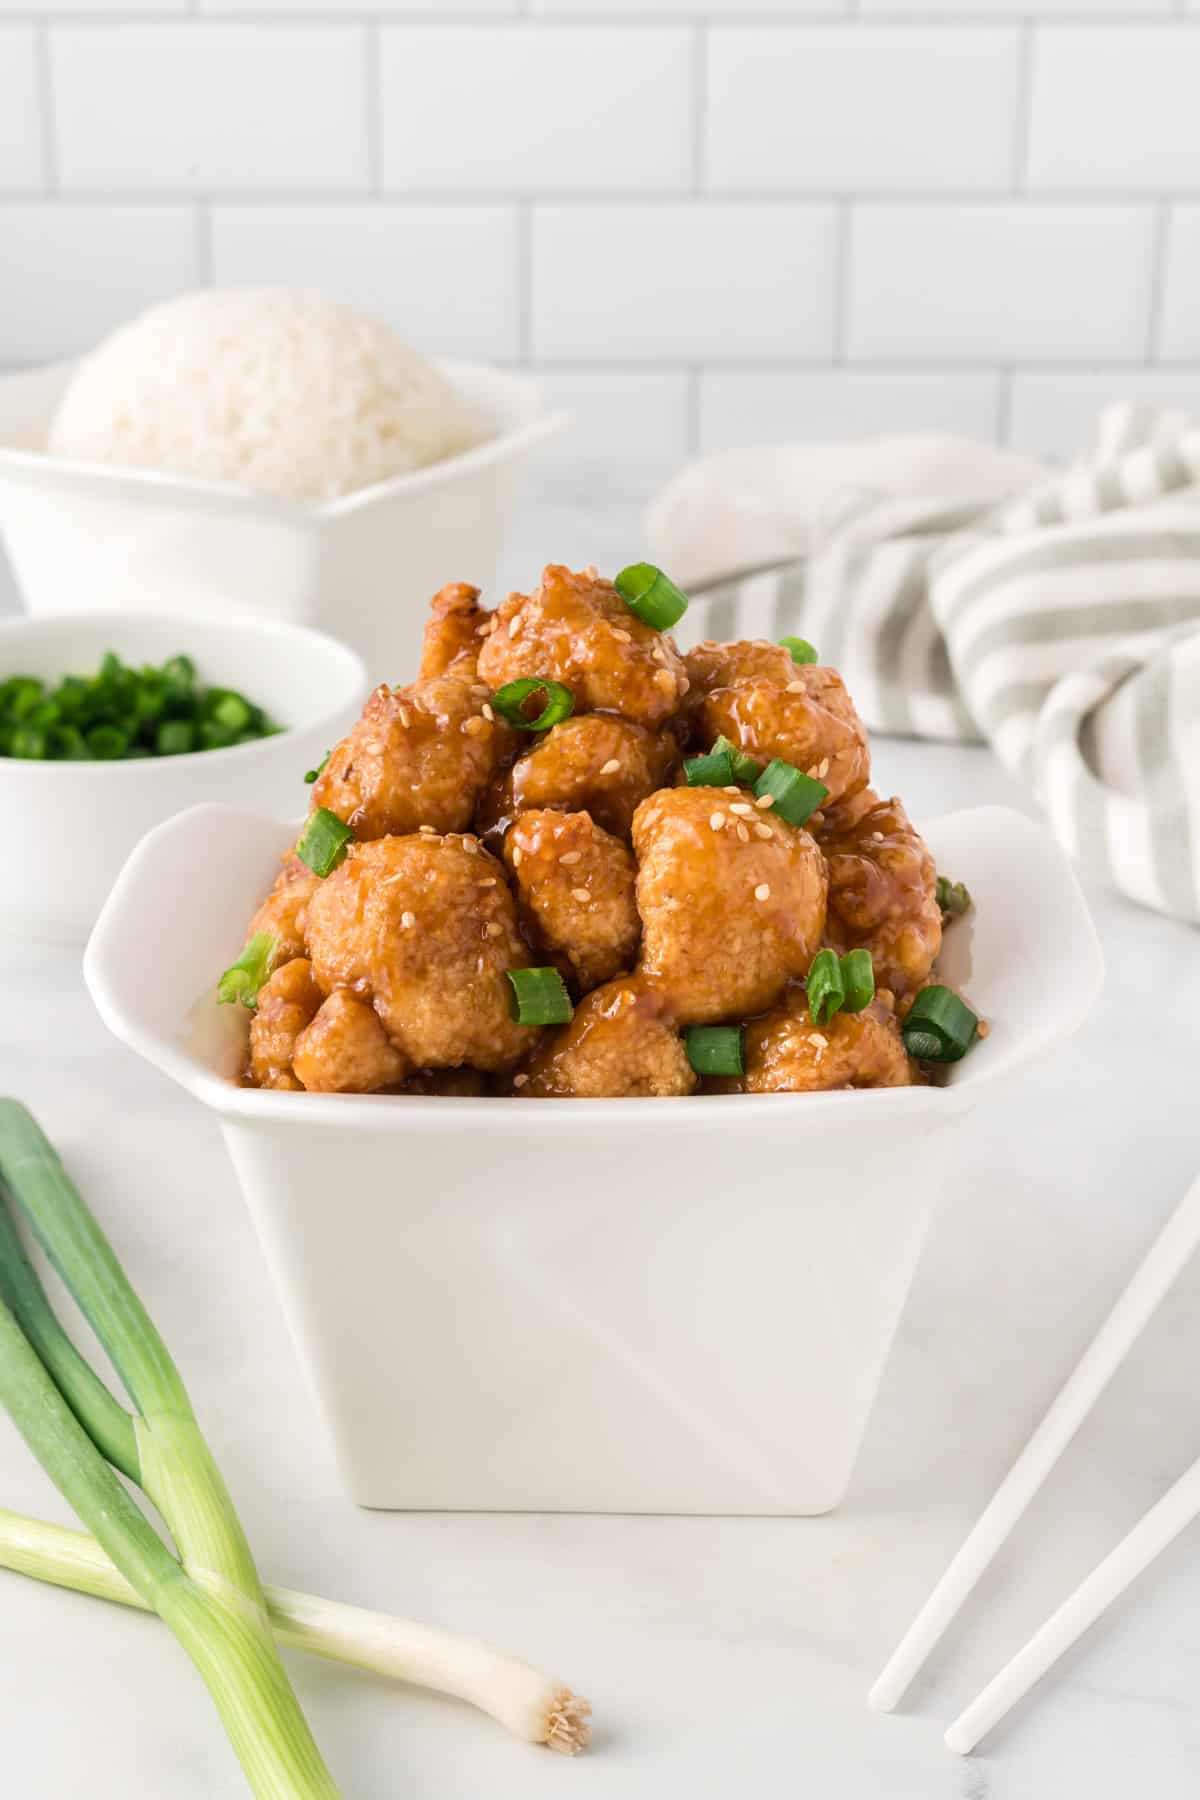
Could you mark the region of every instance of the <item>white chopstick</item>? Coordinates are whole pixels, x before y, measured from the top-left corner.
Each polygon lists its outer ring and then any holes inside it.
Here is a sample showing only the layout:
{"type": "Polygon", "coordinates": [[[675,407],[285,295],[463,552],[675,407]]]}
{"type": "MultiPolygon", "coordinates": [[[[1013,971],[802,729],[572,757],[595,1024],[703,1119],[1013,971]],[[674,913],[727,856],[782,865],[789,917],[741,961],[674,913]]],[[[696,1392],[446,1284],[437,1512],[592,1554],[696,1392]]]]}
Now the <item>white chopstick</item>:
{"type": "Polygon", "coordinates": [[[871,1689],[867,1701],[874,1710],[889,1711],[896,1706],[1059,1459],[1168,1290],[1200,1242],[1200,1176],[1186,1192],[1108,1316],[871,1689]]]}
{"type": "Polygon", "coordinates": [[[965,1756],[978,1743],[1174,1539],[1200,1514],[1200,1458],[1189,1468],[963,1712],[944,1734],[948,1748],[965,1756]]]}

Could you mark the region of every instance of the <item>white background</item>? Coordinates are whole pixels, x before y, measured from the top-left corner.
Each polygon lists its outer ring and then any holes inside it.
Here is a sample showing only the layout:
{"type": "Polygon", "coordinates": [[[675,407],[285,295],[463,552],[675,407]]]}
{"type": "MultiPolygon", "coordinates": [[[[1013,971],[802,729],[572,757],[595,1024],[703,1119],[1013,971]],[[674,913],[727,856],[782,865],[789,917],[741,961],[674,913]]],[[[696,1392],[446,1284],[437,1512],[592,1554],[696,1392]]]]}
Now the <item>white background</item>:
{"type": "Polygon", "coordinates": [[[0,0],[0,369],[76,352],[141,305],[197,282],[313,283],[381,312],[423,348],[535,365],[577,418],[570,450],[648,449],[672,460],[692,448],[933,424],[1067,453],[1104,399],[1132,395],[1200,407],[1200,0],[500,0],[0,0]]]}

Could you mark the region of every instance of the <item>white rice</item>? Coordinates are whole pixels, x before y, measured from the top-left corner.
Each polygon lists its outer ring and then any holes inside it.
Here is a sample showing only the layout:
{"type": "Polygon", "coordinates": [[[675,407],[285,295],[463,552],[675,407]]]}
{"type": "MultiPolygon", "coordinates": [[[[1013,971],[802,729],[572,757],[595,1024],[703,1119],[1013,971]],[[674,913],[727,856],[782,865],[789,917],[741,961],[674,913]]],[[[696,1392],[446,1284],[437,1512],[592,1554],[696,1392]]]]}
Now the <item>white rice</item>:
{"type": "Polygon", "coordinates": [[[142,467],[197,478],[235,483],[259,493],[318,502],[430,464],[467,447],[485,435],[464,401],[438,371],[385,324],[312,291],[233,289],[190,292],[151,309],[117,331],[81,362],[61,401],[47,440],[50,454],[71,459],[142,467]]]}

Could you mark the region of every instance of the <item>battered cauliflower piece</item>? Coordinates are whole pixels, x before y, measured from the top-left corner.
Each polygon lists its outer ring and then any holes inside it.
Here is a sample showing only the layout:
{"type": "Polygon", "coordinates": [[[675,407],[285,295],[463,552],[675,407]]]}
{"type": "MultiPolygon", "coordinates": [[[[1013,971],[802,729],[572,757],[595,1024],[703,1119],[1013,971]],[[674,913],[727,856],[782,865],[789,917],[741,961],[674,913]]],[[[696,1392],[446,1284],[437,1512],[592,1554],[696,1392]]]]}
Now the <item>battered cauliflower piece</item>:
{"type": "Polygon", "coordinates": [[[522,1097],[557,1098],[677,1097],[692,1093],[698,1084],[664,994],[637,976],[624,976],[592,991],[578,1006],[571,1021],[547,1038],[524,1075],[514,1078],[514,1092],[522,1097]]]}
{"type": "Polygon", "coordinates": [[[451,672],[463,680],[477,681],[477,661],[483,630],[492,615],[478,605],[481,590],[467,583],[452,583],[443,587],[432,599],[429,618],[424,629],[422,655],[418,673],[418,680],[428,680],[451,672]]]}
{"type": "Polygon", "coordinates": [[[920,1081],[917,1065],[907,1056],[894,1013],[877,999],[859,1013],[840,1012],[819,1028],[810,1018],[805,992],[793,988],[782,1005],[745,1028],[745,1077],[720,1084],[728,1092],[811,1092],[834,1089],[910,1086],[920,1081]]]}
{"type": "Polygon", "coordinates": [[[827,932],[831,944],[841,952],[863,946],[871,951],[877,988],[890,991],[902,1013],[928,979],[941,947],[942,923],[936,896],[936,868],[930,852],[910,823],[900,799],[882,800],[869,788],[843,808],[827,816],[817,836],[827,862],[829,877],[827,932]]]}
{"type": "Polygon", "coordinates": [[[654,729],[676,711],[688,685],[683,662],[671,638],[642,623],[612,586],[589,571],[576,574],[563,566],[547,565],[539,586],[529,595],[512,593],[496,613],[493,630],[483,638],[478,664],[480,678],[497,689],[521,677],[543,677],[556,680],[573,690],[577,712],[610,711],[654,729]]]}
{"type": "Polygon", "coordinates": [[[516,884],[521,909],[529,934],[584,993],[634,964],[641,928],[635,901],[635,866],[630,852],[619,840],[596,826],[586,812],[529,811],[522,814],[506,834],[503,853],[516,884]]]}
{"type": "Polygon", "coordinates": [[[690,707],[696,730],[706,746],[722,734],[762,763],[778,757],[821,781],[829,788],[831,806],[861,790],[869,780],[870,762],[867,735],[840,677],[831,667],[795,664],[786,649],[760,642],[726,644],[704,643],[688,654],[688,676],[701,697],[690,707]]]}
{"type": "Polygon", "coordinates": [[[368,1093],[401,1084],[410,1066],[390,1041],[372,1006],[341,988],[324,1000],[312,1021],[296,1039],[293,1056],[293,1073],[304,1088],[311,1091],[368,1093]]]}
{"type": "Polygon", "coordinates": [[[286,962],[305,955],[304,927],[307,905],[318,884],[318,877],[290,850],[284,855],[282,868],[269,893],[253,916],[247,929],[247,939],[259,932],[267,932],[275,938],[273,962],[276,969],[286,962]]]}
{"type": "Polygon", "coordinates": [[[510,1016],[507,969],[528,966],[531,958],[517,927],[515,907],[501,864],[482,850],[476,837],[421,834],[383,838],[352,846],[342,864],[320,886],[308,907],[308,944],[314,975],[325,995],[343,988],[373,1005],[389,1040],[413,1068],[430,1069],[468,1064],[487,1071],[515,1064],[533,1045],[530,1028],[517,1025],[510,1016]]]}
{"type": "Polygon", "coordinates": [[[410,833],[427,824],[440,833],[463,831],[471,824],[477,800],[502,762],[512,753],[516,743],[514,730],[492,715],[485,686],[448,673],[395,691],[383,684],[367,699],[361,718],[332,753],[313,790],[313,807],[326,807],[354,829],[359,842],[410,833]]]}
{"type": "Polygon", "coordinates": [[[628,841],[634,812],[639,803],[668,779],[679,757],[675,740],[668,732],[652,733],[640,725],[610,714],[591,713],[573,716],[546,733],[506,773],[496,778],[481,804],[477,823],[482,831],[507,824],[524,810],[547,808],[588,812],[600,828],[628,841]]]}
{"type": "Polygon", "coordinates": [[[692,1024],[747,1017],[776,1003],[789,980],[804,976],[821,944],[826,912],[826,872],[823,858],[809,833],[757,809],[745,789],[733,796],[720,788],[660,789],[638,808],[633,825],[633,845],[638,859],[637,902],[644,927],[641,969],[667,996],[679,1023],[692,1024]]]}
{"type": "Polygon", "coordinates": [[[256,1010],[249,1026],[249,1077],[253,1084],[265,1088],[296,1090],[303,1085],[293,1072],[293,1057],[297,1040],[316,1015],[324,997],[314,978],[311,963],[303,956],[293,958],[277,968],[259,990],[256,1010]]]}

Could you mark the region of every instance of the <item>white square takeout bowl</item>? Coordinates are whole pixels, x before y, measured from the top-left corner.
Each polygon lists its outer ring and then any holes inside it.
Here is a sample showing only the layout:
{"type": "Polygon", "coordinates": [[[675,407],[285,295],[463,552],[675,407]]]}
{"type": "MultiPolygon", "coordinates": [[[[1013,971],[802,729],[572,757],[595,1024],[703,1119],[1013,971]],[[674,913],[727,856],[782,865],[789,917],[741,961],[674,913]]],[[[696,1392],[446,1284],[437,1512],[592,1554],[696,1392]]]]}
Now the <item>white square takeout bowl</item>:
{"type": "Polygon", "coordinates": [[[256,495],[231,484],[195,480],[145,469],[104,466],[55,458],[44,452],[50,421],[75,365],[65,363],[0,378],[0,526],[27,608],[33,614],[111,609],[246,616],[251,611],[328,631],[356,649],[378,680],[416,664],[429,596],[449,578],[490,585],[529,453],[563,422],[544,412],[538,386],[525,376],[475,363],[444,361],[437,365],[476,412],[488,434],[485,441],[459,455],[326,503],[313,504],[256,495]]]}
{"type": "Polygon", "coordinates": [[[843,1496],[937,1195],[954,1122],[1076,1029],[1096,998],[1103,974],[1094,931],[1069,864],[1047,833],[1023,815],[993,806],[942,817],[926,833],[938,863],[971,888],[977,907],[948,933],[942,968],[991,1022],[991,1032],[940,1088],[655,1100],[559,1101],[283,1094],[238,1087],[246,1018],[214,1005],[215,978],[241,945],[246,922],[274,872],[288,826],[207,806],[160,826],[131,856],[86,951],[85,979],[112,1032],[217,1113],[295,1339],[356,1501],[377,1508],[776,1514],[820,1514],[843,1496]]]}

